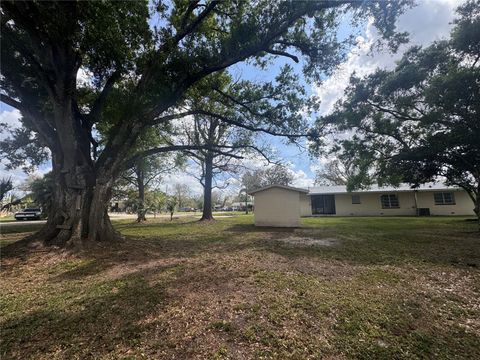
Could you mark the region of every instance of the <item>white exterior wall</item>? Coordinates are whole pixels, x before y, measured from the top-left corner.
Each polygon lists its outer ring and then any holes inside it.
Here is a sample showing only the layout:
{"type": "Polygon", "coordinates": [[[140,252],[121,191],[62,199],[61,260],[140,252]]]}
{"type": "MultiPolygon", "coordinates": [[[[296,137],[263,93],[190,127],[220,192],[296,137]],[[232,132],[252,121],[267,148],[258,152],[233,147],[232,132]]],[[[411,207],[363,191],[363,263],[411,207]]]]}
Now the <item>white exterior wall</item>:
{"type": "Polygon", "coordinates": [[[311,198],[311,197],[306,194],[302,193],[300,193],[300,210],[301,216],[310,216],[312,215],[311,198]]]}
{"type": "Polygon", "coordinates": [[[464,190],[446,190],[437,192],[453,192],[455,200],[455,205],[435,205],[434,196],[434,192],[417,192],[418,208],[430,208],[430,215],[475,215],[474,210],[474,203],[468,195],[464,190]]]}
{"type": "Polygon", "coordinates": [[[389,216],[395,216],[416,215],[415,201],[413,192],[401,192],[397,193],[391,192],[387,192],[383,193],[354,193],[360,196],[360,204],[352,204],[352,194],[335,194],[336,211],[336,215],[341,216],[380,216],[384,215],[389,216]],[[383,209],[381,205],[380,198],[384,194],[397,194],[399,201],[399,208],[383,209]]]}
{"type": "Polygon", "coordinates": [[[254,198],[254,207],[255,226],[261,226],[290,227],[296,227],[300,226],[300,192],[297,191],[274,187],[255,193],[254,198]]]}
{"type": "MultiPolygon", "coordinates": [[[[415,216],[416,212],[414,192],[395,192],[373,193],[361,193],[335,194],[336,215],[327,215],[328,216],[407,216],[415,216]],[[380,197],[384,194],[397,194],[399,201],[399,208],[387,209],[381,207],[380,197]],[[352,204],[352,195],[360,195],[360,204],[352,204]]],[[[473,202],[465,191],[461,190],[441,190],[437,191],[417,191],[417,208],[430,208],[430,215],[475,215],[473,210],[474,206],[473,202]],[[434,192],[454,192],[456,205],[435,205],[434,196],[434,192]]],[[[307,216],[311,215],[311,206],[310,213],[302,212],[302,216],[307,216]]]]}

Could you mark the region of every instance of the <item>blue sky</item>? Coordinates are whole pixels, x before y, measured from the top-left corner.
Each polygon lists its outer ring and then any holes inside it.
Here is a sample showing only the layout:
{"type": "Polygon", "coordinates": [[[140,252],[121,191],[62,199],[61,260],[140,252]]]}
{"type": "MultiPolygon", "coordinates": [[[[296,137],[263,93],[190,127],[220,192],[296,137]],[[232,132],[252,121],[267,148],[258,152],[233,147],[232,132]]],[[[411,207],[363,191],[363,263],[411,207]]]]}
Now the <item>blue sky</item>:
{"type": "MultiPolygon", "coordinates": [[[[369,23],[360,29],[351,29],[347,18],[340,26],[339,37],[344,37],[354,32],[359,35],[357,39],[357,45],[351,48],[345,62],[341,64],[331,77],[324,79],[323,84],[312,84],[304,83],[307,90],[319,96],[322,102],[321,113],[327,113],[331,110],[334,103],[341,98],[350,76],[354,72],[360,75],[366,75],[378,67],[391,68],[408,46],[401,48],[397,54],[392,54],[387,51],[371,53],[370,46],[378,37],[373,27],[369,23]]],[[[406,31],[410,33],[410,42],[407,46],[416,45],[427,45],[433,41],[448,36],[451,27],[450,23],[455,17],[454,9],[463,1],[457,0],[417,0],[418,6],[409,10],[398,19],[397,26],[400,31],[406,31]]],[[[275,147],[280,158],[287,162],[295,178],[294,185],[303,187],[312,186],[316,170],[323,165],[327,159],[310,159],[308,153],[294,146],[284,145],[280,139],[269,138],[268,141],[275,147]]],[[[241,73],[243,77],[253,80],[269,80],[277,74],[280,66],[286,62],[296,67],[294,62],[287,59],[276,60],[266,71],[260,71],[250,66],[242,64],[236,65],[231,71],[241,73]]],[[[18,118],[20,113],[7,105],[0,102],[0,121],[14,127],[19,125],[18,118]]],[[[189,185],[193,192],[200,192],[201,188],[197,180],[186,174],[173,174],[165,179],[165,183],[184,183],[189,185]]],[[[20,169],[8,172],[0,163],[1,177],[11,176],[17,185],[26,179],[27,175],[20,169]]],[[[259,165],[258,159],[246,159],[245,164],[252,167],[259,165]]],[[[36,171],[37,176],[49,170],[50,165],[46,164],[36,171]]],[[[0,136],[0,142],[9,134],[5,130],[0,136]]],[[[232,186],[230,191],[237,191],[236,187],[232,186]]]]}

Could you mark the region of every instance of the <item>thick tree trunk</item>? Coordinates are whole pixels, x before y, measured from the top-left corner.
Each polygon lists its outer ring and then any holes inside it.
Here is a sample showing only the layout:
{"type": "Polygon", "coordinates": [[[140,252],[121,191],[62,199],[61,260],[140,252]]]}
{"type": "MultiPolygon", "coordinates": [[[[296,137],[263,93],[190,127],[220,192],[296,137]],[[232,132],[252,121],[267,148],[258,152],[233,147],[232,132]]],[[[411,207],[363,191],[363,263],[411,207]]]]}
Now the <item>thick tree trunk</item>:
{"type": "Polygon", "coordinates": [[[209,221],[214,220],[212,212],[212,192],[213,170],[213,154],[208,153],[205,159],[205,170],[204,193],[204,197],[203,212],[200,221],[209,221]]]}
{"type": "MultiPolygon", "coordinates": [[[[56,58],[55,68],[58,74],[58,78],[50,92],[53,108],[53,120],[55,124],[55,131],[50,140],[49,146],[52,153],[52,168],[54,183],[53,204],[46,225],[38,232],[31,236],[31,240],[42,241],[48,245],[66,246],[71,245],[77,246],[85,241],[111,241],[119,237],[113,228],[107,213],[114,177],[114,166],[104,167],[96,165],[91,156],[91,125],[87,119],[81,118],[75,110],[73,99],[76,80],[76,74],[79,65],[75,56],[67,51],[63,54],[60,50],[56,58]]],[[[122,156],[116,153],[112,156],[122,156]]]]}
{"type": "Polygon", "coordinates": [[[137,222],[141,222],[146,221],[145,197],[145,193],[144,174],[142,170],[138,170],[136,173],[137,178],[138,196],[139,204],[138,202],[137,217],[137,222]]]}
{"type": "Polygon", "coordinates": [[[77,246],[87,241],[95,241],[110,242],[121,238],[112,225],[107,212],[113,184],[113,180],[103,177],[94,178],[94,170],[85,174],[85,169],[77,169],[76,173],[66,173],[57,167],[53,169],[55,182],[55,191],[53,195],[53,205],[46,224],[39,232],[31,236],[32,240],[42,241],[47,245],[66,246],[70,245],[77,246]],[[77,179],[76,183],[71,180],[77,179]]]}
{"type": "Polygon", "coordinates": [[[54,181],[54,191],[52,208],[45,227],[31,237],[32,240],[39,240],[48,245],[65,246],[72,245],[77,246],[86,241],[112,241],[119,238],[110,221],[107,211],[114,179],[113,165],[108,169],[104,167],[97,167],[91,159],[90,150],[90,140],[71,111],[71,102],[67,101],[56,103],[55,114],[57,126],[57,145],[52,149],[52,169],[54,181]]]}

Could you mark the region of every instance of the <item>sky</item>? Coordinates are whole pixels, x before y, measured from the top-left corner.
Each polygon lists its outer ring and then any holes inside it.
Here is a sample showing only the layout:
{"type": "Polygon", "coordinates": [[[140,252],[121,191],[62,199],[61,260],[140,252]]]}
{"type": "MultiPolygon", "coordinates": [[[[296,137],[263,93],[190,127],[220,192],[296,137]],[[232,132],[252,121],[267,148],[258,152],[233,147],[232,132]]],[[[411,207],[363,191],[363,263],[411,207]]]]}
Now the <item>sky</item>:
{"type": "MultiPolygon", "coordinates": [[[[320,114],[326,114],[331,111],[336,101],[342,98],[344,90],[352,73],[362,76],[369,74],[377,68],[392,68],[405,50],[412,45],[420,45],[425,46],[436,40],[448,37],[451,27],[451,23],[455,16],[455,8],[461,4],[462,0],[417,0],[417,6],[406,11],[397,21],[397,30],[408,32],[410,41],[406,46],[402,46],[397,53],[393,54],[386,50],[371,53],[371,46],[378,38],[375,28],[368,22],[360,32],[356,44],[349,52],[345,60],[330,77],[325,79],[321,84],[305,84],[310,92],[319,96],[321,101],[320,114]]],[[[315,172],[322,167],[327,159],[312,159],[306,150],[295,146],[283,144],[280,139],[268,139],[280,158],[287,164],[294,178],[294,186],[307,188],[314,185],[315,172]]],[[[289,59],[285,59],[275,63],[264,72],[254,71],[243,65],[238,65],[232,70],[253,79],[264,80],[270,78],[277,73],[278,67],[289,59]]],[[[187,184],[193,193],[201,193],[201,186],[195,178],[185,173],[176,173],[165,177],[164,184],[173,187],[174,183],[187,184]]],[[[0,102],[0,124],[5,123],[11,128],[18,127],[20,114],[18,110],[12,108],[0,102]]],[[[6,171],[0,159],[0,177],[11,177],[17,187],[29,176],[20,169],[6,171]]],[[[238,178],[226,176],[225,180],[232,184],[226,191],[233,193],[238,192],[238,178]]],[[[245,159],[244,165],[251,168],[265,165],[257,158],[245,159]]],[[[50,170],[49,164],[44,164],[32,175],[39,176],[50,170]]],[[[340,28],[342,32],[348,33],[352,31],[347,24],[343,24],[340,28]]],[[[0,132],[0,142],[8,136],[8,131],[0,132]]]]}

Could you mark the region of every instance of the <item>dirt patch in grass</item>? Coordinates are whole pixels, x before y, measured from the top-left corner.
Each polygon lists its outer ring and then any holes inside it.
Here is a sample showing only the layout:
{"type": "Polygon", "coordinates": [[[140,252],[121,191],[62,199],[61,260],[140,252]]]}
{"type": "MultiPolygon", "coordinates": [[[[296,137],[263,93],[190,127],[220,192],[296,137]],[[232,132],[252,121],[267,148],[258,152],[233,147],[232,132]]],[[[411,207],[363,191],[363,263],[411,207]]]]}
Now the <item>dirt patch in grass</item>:
{"type": "Polygon", "coordinates": [[[278,239],[279,242],[293,246],[332,246],[340,244],[340,240],[333,238],[325,238],[321,239],[305,237],[295,236],[291,236],[287,237],[278,239]]]}

